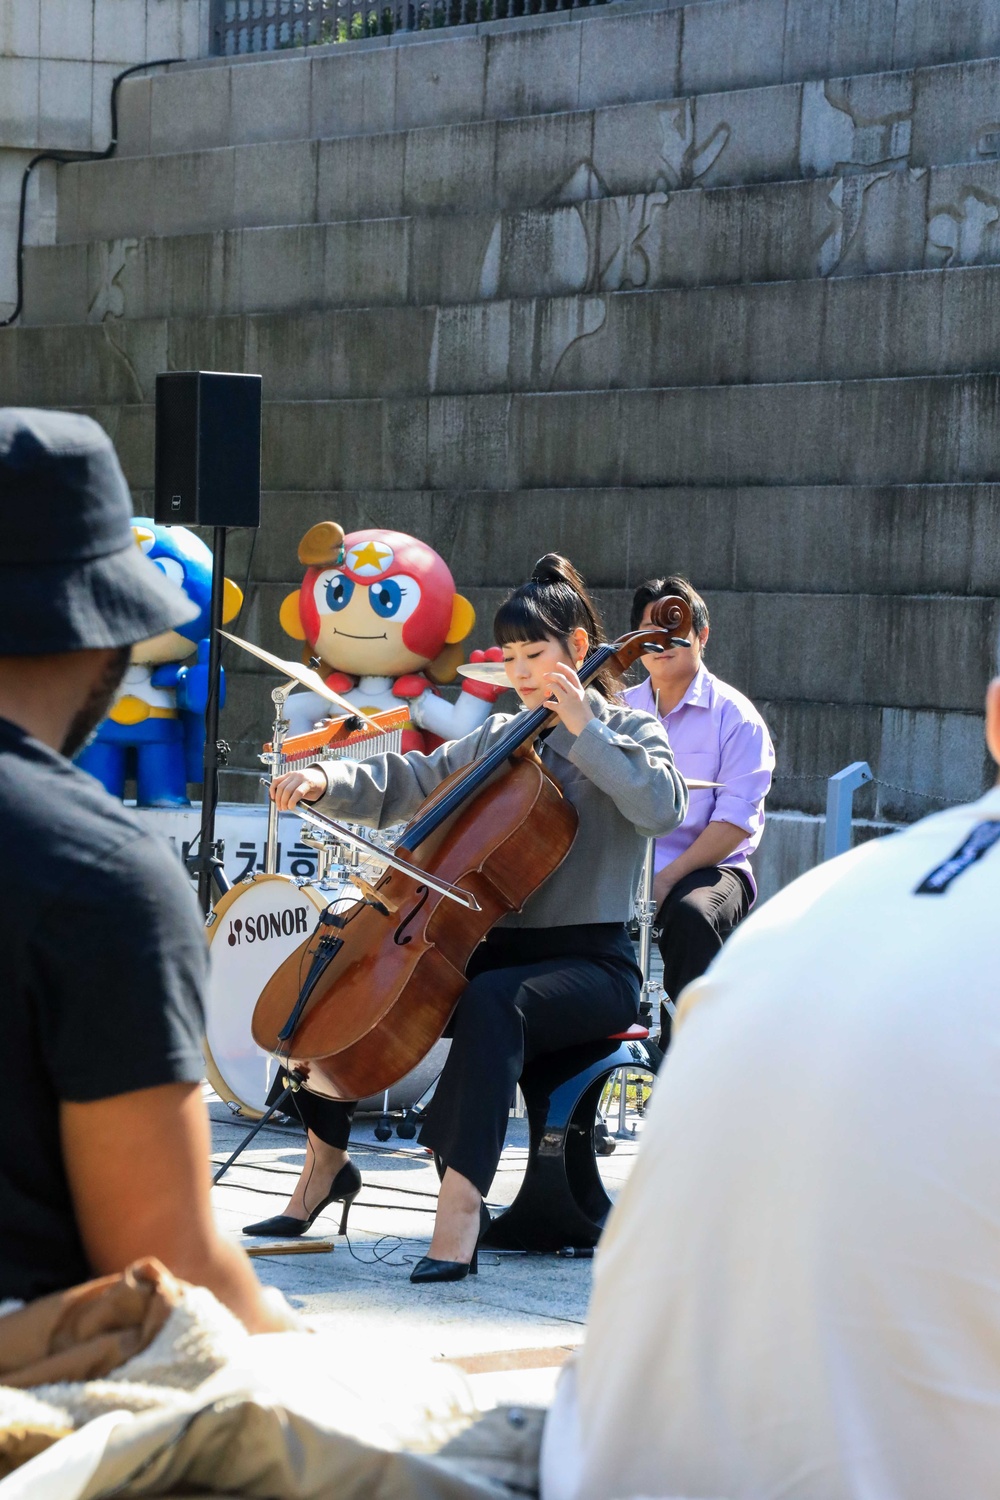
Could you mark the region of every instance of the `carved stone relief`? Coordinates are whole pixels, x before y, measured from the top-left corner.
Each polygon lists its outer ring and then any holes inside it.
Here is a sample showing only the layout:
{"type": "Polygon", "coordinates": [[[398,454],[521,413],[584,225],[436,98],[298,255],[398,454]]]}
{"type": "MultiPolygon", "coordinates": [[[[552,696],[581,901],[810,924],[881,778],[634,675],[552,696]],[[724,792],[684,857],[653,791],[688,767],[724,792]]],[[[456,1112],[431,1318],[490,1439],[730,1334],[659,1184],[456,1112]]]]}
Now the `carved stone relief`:
{"type": "Polygon", "coordinates": [[[802,90],[800,145],[800,168],[804,175],[824,176],[842,172],[846,166],[864,167],[906,163],[910,151],[912,110],[892,112],[880,117],[866,119],[853,113],[845,105],[833,103],[828,95],[826,81],[806,82],[802,90]]]}
{"type": "Polygon", "coordinates": [[[572,204],[547,211],[543,220],[533,220],[530,215],[519,216],[509,223],[508,233],[515,244],[509,251],[505,241],[504,216],[498,216],[494,223],[480,266],[479,277],[479,297],[486,300],[502,295],[519,295],[518,287],[509,285],[509,278],[505,276],[504,258],[509,253],[522,262],[527,260],[549,294],[563,294],[586,290],[593,280],[591,247],[587,223],[580,209],[572,204]]]}
{"type": "Polygon", "coordinates": [[[978,188],[963,190],[956,203],[939,210],[930,217],[927,229],[925,263],[929,267],[975,264],[1000,259],[1000,239],[996,227],[1000,218],[1000,200],[978,188]]]}
{"type": "Polygon", "coordinates": [[[608,307],[606,297],[590,296],[581,299],[550,305],[534,354],[537,381],[540,388],[551,388],[555,382],[561,364],[581,343],[599,333],[606,323],[608,307]]]}
{"type": "Polygon", "coordinates": [[[661,135],[661,156],[666,169],[665,179],[658,180],[654,185],[672,188],[690,187],[709,171],[727,147],[732,135],[732,128],[726,122],[719,122],[703,140],[698,137],[693,99],[684,99],[660,106],[657,110],[661,135]]]}
{"type": "Polygon", "coordinates": [[[135,238],[123,238],[94,244],[91,250],[95,274],[96,287],[88,308],[88,320],[92,322],[102,322],[109,319],[119,319],[124,316],[125,294],[119,283],[119,278],[125,270],[129,260],[138,251],[139,241],[135,238]]]}
{"type": "Polygon", "coordinates": [[[604,291],[640,289],[648,285],[651,267],[646,241],[655,225],[657,216],[670,199],[668,193],[656,192],[611,200],[605,205],[601,221],[600,244],[600,265],[597,277],[597,286],[604,291]]]}
{"type": "Polygon", "coordinates": [[[819,276],[829,276],[841,265],[863,225],[866,196],[873,186],[887,177],[889,173],[865,174],[851,174],[839,177],[828,197],[829,224],[819,243],[816,269],[819,276]]]}

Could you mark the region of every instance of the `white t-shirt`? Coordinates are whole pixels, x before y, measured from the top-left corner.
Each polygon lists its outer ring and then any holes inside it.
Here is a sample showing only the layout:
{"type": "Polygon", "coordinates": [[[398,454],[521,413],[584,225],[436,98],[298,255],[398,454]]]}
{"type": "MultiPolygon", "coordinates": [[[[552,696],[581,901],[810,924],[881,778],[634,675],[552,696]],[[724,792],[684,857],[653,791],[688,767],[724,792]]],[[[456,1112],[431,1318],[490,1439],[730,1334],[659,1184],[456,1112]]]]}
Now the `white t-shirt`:
{"type": "Polygon", "coordinates": [[[658,1081],[639,1157],[600,1246],[586,1344],[576,1365],[565,1372],[545,1430],[542,1500],[606,1500],[636,1496],[731,1500],[995,1500],[1000,1491],[1000,838],[999,788],[976,803],[951,810],[815,868],[742,923],[705,976],[685,991],[685,1018],[658,1081]],[[936,870],[938,894],[915,891],[936,870]]]}

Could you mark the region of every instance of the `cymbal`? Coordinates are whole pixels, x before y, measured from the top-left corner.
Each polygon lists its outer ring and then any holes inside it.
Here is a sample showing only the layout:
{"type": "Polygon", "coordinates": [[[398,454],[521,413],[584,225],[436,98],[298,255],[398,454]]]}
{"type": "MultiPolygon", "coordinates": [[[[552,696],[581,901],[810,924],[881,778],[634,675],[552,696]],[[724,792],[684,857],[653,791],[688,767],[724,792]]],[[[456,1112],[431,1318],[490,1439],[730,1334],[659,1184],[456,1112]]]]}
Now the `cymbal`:
{"type": "Polygon", "coordinates": [[[220,628],[220,634],[268,664],[286,678],[292,678],[301,685],[341,709],[346,715],[358,718],[377,727],[377,722],[327,685],[316,671],[299,663],[283,659],[227,631],[220,628]]]}
{"type": "Polygon", "coordinates": [[[459,674],[471,680],[483,683],[494,687],[498,686],[511,687],[503,662],[486,662],[482,663],[463,663],[457,669],[459,674]]]}
{"type": "MultiPolygon", "coordinates": [[[[461,664],[457,669],[459,674],[471,680],[484,683],[491,686],[510,686],[504,664],[499,662],[461,664]]],[[[694,790],[719,788],[724,784],[693,778],[684,778],[688,787],[694,790]]]]}

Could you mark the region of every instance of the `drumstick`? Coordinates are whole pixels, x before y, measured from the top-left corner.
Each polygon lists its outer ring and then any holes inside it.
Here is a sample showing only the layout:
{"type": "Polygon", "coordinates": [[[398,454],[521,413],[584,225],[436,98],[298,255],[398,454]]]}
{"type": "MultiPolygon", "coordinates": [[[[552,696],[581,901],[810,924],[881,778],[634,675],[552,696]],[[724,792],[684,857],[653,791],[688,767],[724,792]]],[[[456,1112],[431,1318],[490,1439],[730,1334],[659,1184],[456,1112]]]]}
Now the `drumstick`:
{"type": "Polygon", "coordinates": [[[243,1245],[246,1254],[250,1257],[320,1253],[328,1253],[334,1251],[334,1243],[330,1240],[277,1240],[270,1244],[243,1245]]]}

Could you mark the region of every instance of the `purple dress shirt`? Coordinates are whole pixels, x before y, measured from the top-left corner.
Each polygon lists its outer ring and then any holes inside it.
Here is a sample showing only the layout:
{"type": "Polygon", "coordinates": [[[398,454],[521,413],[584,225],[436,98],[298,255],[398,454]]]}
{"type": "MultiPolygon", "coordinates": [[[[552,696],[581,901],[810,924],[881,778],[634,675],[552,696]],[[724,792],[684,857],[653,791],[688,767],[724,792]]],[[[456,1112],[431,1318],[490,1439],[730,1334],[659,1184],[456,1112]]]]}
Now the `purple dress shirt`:
{"type": "MultiPolygon", "coordinates": [[[[760,714],[745,696],[709,672],[702,663],[679,704],[660,718],[668,735],[678,769],[687,777],[721,782],[719,789],[691,790],[689,811],[681,827],[656,841],[655,867],[657,872],[685,852],[711,821],[725,821],[746,831],[747,836],[721,864],[745,874],[755,895],[756,887],[749,861],[764,831],[764,800],[770,787],[775,757],[770,735],[760,714]]],[[[622,695],[631,707],[655,714],[652,687],[648,679],[622,695]]]]}

